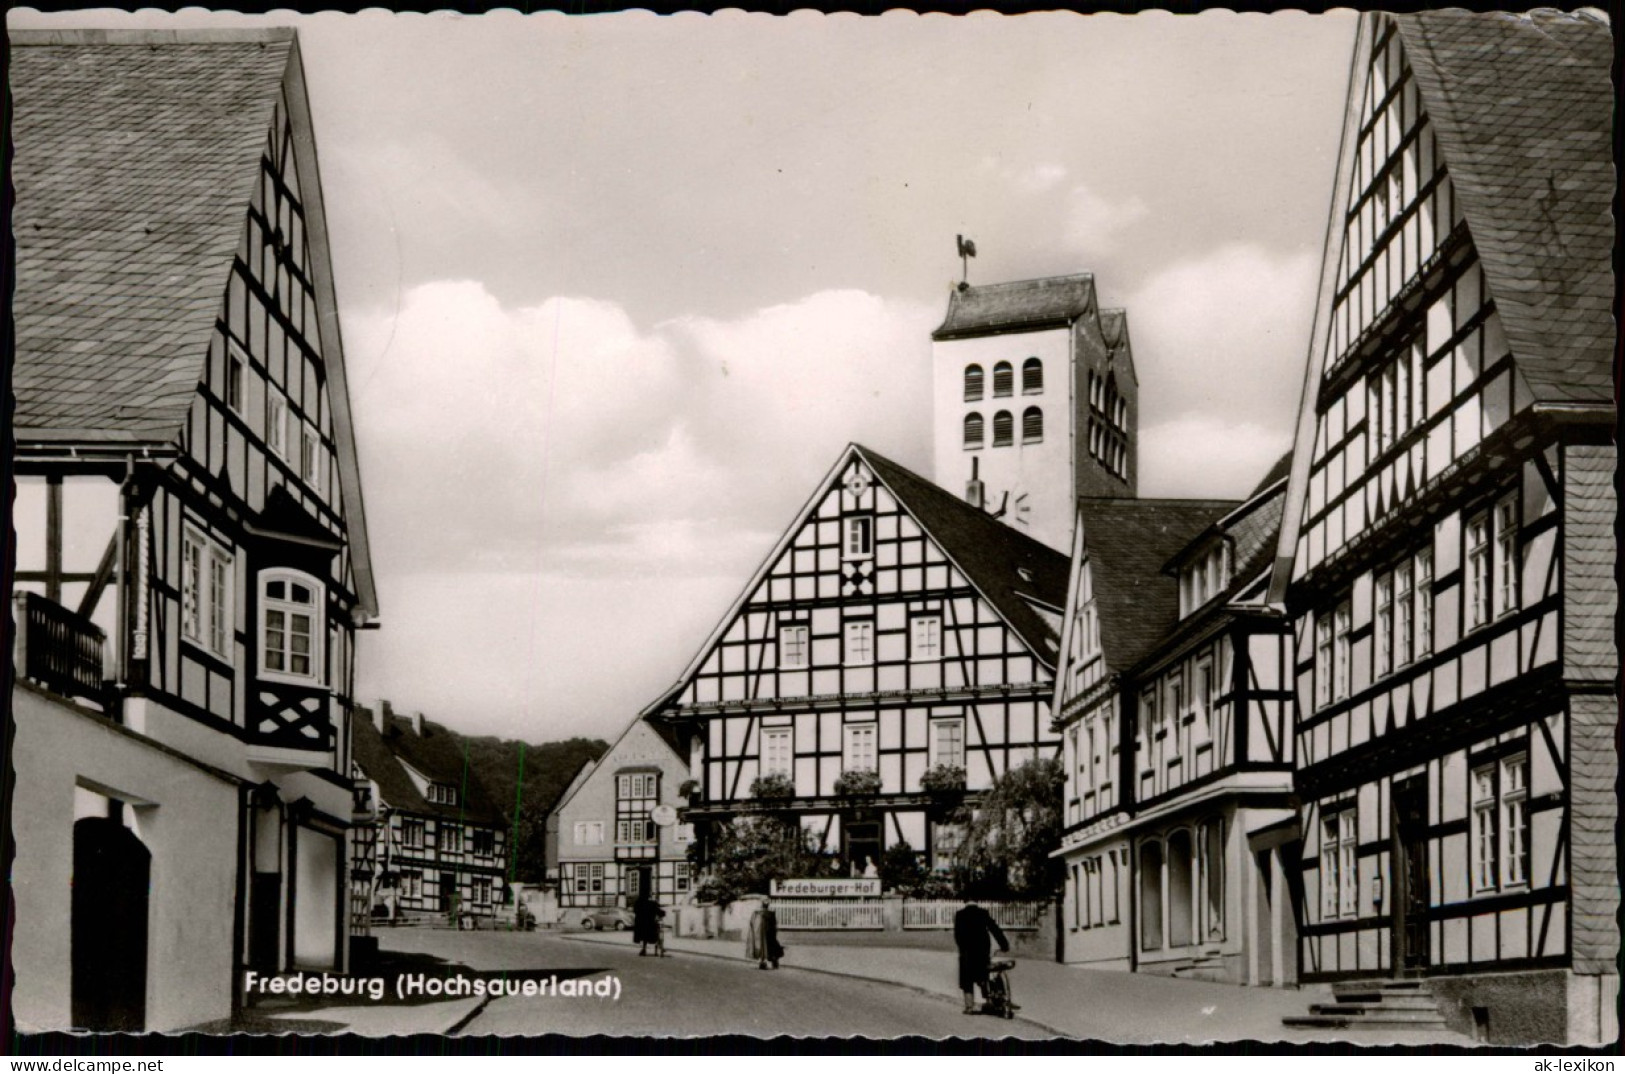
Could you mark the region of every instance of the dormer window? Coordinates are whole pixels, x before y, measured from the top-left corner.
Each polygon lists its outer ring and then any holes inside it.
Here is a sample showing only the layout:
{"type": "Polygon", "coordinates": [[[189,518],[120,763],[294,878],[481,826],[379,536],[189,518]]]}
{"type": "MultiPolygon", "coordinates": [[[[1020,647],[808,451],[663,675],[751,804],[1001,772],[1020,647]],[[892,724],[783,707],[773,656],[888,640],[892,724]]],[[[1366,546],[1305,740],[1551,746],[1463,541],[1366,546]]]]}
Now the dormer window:
{"type": "Polygon", "coordinates": [[[321,653],[324,595],[323,585],[308,574],[290,570],[267,570],[260,575],[259,636],[260,642],[260,676],[264,678],[319,686],[323,679],[321,653]]]}
{"type": "Polygon", "coordinates": [[[457,805],[457,789],[453,786],[442,783],[430,783],[427,789],[426,799],[433,804],[453,806],[457,805]]]}
{"type": "Polygon", "coordinates": [[[1190,614],[1224,591],[1230,583],[1232,566],[1229,542],[1220,541],[1182,571],[1181,586],[1182,614],[1190,614]]]}

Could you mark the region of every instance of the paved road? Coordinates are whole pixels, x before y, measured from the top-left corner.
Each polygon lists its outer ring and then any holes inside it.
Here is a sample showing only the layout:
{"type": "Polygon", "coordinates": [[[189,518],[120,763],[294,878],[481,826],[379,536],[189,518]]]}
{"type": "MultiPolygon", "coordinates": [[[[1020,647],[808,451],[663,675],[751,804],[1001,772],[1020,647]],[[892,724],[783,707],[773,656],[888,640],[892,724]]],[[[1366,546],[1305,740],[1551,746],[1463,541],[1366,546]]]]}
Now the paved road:
{"type": "Polygon", "coordinates": [[[384,931],[380,942],[388,950],[435,956],[482,971],[508,971],[518,977],[583,982],[618,979],[619,1000],[578,996],[506,996],[489,1001],[460,1031],[460,1035],[523,1034],[687,1036],[727,1034],[889,1038],[898,1036],[1055,1038],[1050,1030],[1022,1021],[962,1015],[956,1002],[901,986],[855,980],[793,967],[763,972],[748,964],[689,954],[640,959],[634,947],[577,942],[545,933],[474,933],[418,929],[384,931]]]}

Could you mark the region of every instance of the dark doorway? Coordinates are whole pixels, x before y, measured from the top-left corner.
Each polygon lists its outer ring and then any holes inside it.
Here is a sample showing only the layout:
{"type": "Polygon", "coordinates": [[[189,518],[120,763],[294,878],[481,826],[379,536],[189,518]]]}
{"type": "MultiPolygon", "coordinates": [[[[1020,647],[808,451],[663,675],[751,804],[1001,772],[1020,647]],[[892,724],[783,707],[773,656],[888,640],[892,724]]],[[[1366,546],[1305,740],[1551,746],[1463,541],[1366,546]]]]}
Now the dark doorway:
{"type": "Polygon", "coordinates": [[[881,853],[881,830],[879,821],[852,821],[843,825],[846,845],[846,858],[851,876],[858,877],[865,876],[871,866],[878,870],[881,853]]]}
{"type": "Polygon", "coordinates": [[[103,1032],[142,1032],[145,1028],[145,996],[147,979],[148,913],[151,854],[137,836],[116,819],[94,816],[74,823],[74,859],[71,900],[71,1015],[73,1027],[103,1032]]]}
{"type": "Polygon", "coordinates": [[[442,872],[439,876],[438,892],[439,908],[442,913],[449,913],[454,911],[458,893],[457,878],[454,873],[442,872]]]}
{"type": "Polygon", "coordinates": [[[655,896],[653,872],[652,867],[646,866],[630,868],[628,874],[628,887],[625,895],[628,906],[634,905],[643,892],[648,892],[651,897],[655,896]]]}
{"type": "Polygon", "coordinates": [[[249,958],[249,966],[258,972],[267,975],[277,973],[279,966],[279,946],[281,919],[281,873],[256,871],[252,874],[250,892],[249,958]]]}
{"type": "Polygon", "coordinates": [[[1430,964],[1430,885],[1427,832],[1427,783],[1424,777],[1393,785],[1392,794],[1393,859],[1395,866],[1392,914],[1395,949],[1393,961],[1397,976],[1420,975],[1430,964]]]}

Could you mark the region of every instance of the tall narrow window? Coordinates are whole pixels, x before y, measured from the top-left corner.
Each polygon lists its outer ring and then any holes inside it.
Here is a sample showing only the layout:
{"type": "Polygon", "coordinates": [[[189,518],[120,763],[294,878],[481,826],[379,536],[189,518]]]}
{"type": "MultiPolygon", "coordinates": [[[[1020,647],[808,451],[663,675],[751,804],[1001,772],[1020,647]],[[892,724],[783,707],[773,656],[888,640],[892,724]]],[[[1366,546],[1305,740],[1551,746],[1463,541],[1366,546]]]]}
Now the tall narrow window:
{"type": "Polygon", "coordinates": [[[319,627],[326,617],[322,615],[323,587],[313,578],[300,572],[274,570],[261,573],[260,604],[260,670],[265,677],[317,683],[321,680],[320,646],[324,632],[319,627]]]}
{"type": "Polygon", "coordinates": [[[1010,362],[1001,361],[994,366],[993,373],[993,397],[1003,397],[1013,395],[1013,368],[1010,362]]]}
{"type": "Polygon", "coordinates": [[[780,669],[793,669],[808,667],[809,646],[808,641],[808,625],[803,624],[787,624],[779,627],[778,636],[778,659],[780,669]]]}
{"type": "Polygon", "coordinates": [[[844,729],[843,756],[843,767],[845,771],[876,770],[876,727],[874,723],[847,724],[844,729]]]}
{"type": "Polygon", "coordinates": [[[1393,573],[1385,573],[1378,576],[1375,583],[1374,642],[1376,653],[1376,675],[1387,675],[1394,667],[1394,631],[1393,573]]]}
{"type": "Polygon", "coordinates": [[[1493,569],[1494,591],[1493,613],[1497,617],[1517,607],[1519,602],[1518,570],[1519,558],[1517,547],[1518,529],[1516,498],[1509,497],[1498,502],[1494,510],[1495,539],[1493,569]]]}
{"type": "Polygon", "coordinates": [[[1013,442],[1013,417],[1009,411],[998,411],[995,415],[993,421],[993,438],[992,443],[993,447],[1010,446],[1013,442]]]}
{"type": "Polygon", "coordinates": [[[790,775],[792,770],[791,727],[765,728],[761,733],[760,764],[762,775],[775,774],[790,775]]]}
{"type": "Polygon", "coordinates": [[[268,392],[268,398],[266,440],[267,446],[276,456],[287,458],[287,436],[288,414],[286,401],[273,390],[268,392]]]}
{"type": "Polygon", "coordinates": [[[964,447],[968,449],[980,448],[984,445],[985,431],[985,422],[982,416],[976,412],[966,415],[963,423],[964,437],[964,447]]]}
{"type": "Polygon", "coordinates": [[[1329,919],[1353,916],[1357,908],[1358,877],[1357,873],[1355,813],[1352,809],[1329,814],[1323,819],[1319,866],[1322,918],[1329,919]]]}
{"type": "Polygon", "coordinates": [[[964,719],[959,717],[934,719],[931,723],[930,762],[933,766],[938,765],[964,767],[964,719]]]}
{"type": "Polygon", "coordinates": [[[856,620],[844,623],[844,662],[848,665],[860,666],[873,664],[874,624],[871,620],[856,620]]]}
{"type": "Polygon", "coordinates": [[[1490,616],[1490,517],[1487,513],[1478,515],[1467,522],[1465,533],[1466,544],[1464,573],[1466,624],[1468,630],[1486,623],[1490,616]]]}
{"type": "Polygon", "coordinates": [[[1474,892],[1493,891],[1497,886],[1496,865],[1497,843],[1497,806],[1495,788],[1495,769],[1493,765],[1485,765],[1473,770],[1471,795],[1472,815],[1472,855],[1471,870],[1472,884],[1474,892]]]}
{"type": "Polygon", "coordinates": [[[1393,575],[1394,605],[1394,659],[1397,665],[1402,666],[1409,663],[1414,658],[1413,634],[1415,602],[1414,569],[1413,562],[1409,558],[1399,564],[1393,575]]]}
{"type": "Polygon", "coordinates": [[[964,401],[969,402],[982,400],[984,392],[984,371],[980,365],[973,364],[966,367],[964,374],[964,401]]]}
{"type": "Polygon", "coordinates": [[[218,657],[229,661],[231,657],[233,592],[234,588],[231,554],[189,526],[182,533],[182,636],[218,657]]]}
{"type": "Polygon", "coordinates": [[[1351,604],[1346,600],[1337,607],[1334,616],[1333,691],[1334,699],[1346,698],[1350,691],[1351,651],[1351,604]]]}
{"type": "Polygon", "coordinates": [[[314,428],[306,426],[302,428],[301,447],[301,475],[307,485],[318,493],[322,491],[322,457],[319,436],[314,428]]]}
{"type": "Polygon", "coordinates": [[[1043,390],[1043,366],[1041,360],[1036,357],[1030,357],[1024,361],[1022,369],[1022,388],[1023,394],[1040,394],[1043,390]]]}
{"type": "Polygon", "coordinates": [[[842,560],[865,560],[873,557],[873,528],[874,518],[870,515],[854,515],[844,518],[844,537],[842,549],[842,560]]]}
{"type": "Polygon", "coordinates": [[[1529,868],[1529,845],[1528,838],[1529,822],[1527,778],[1528,768],[1527,755],[1520,754],[1503,760],[1500,768],[1501,878],[1503,888],[1527,883],[1529,868]]]}
{"type": "Polygon", "coordinates": [[[1430,547],[1418,552],[1415,562],[1416,586],[1416,626],[1415,649],[1418,657],[1432,652],[1433,630],[1433,552],[1430,547]]]}
{"type": "Polygon", "coordinates": [[[243,407],[243,394],[245,370],[245,362],[234,344],[228,344],[225,369],[224,397],[226,404],[232,411],[241,414],[243,407]]]}
{"type": "Polygon", "coordinates": [[[1022,438],[1024,443],[1037,443],[1043,441],[1043,417],[1042,410],[1037,407],[1029,407],[1023,412],[1022,438]]]}
{"type": "Polygon", "coordinates": [[[937,615],[917,615],[910,620],[910,660],[936,660],[942,655],[941,636],[941,617],[937,615]]]}
{"type": "Polygon", "coordinates": [[[1315,623],[1316,644],[1314,669],[1316,706],[1321,708],[1332,701],[1333,619],[1329,614],[1323,613],[1317,616],[1315,623]]]}

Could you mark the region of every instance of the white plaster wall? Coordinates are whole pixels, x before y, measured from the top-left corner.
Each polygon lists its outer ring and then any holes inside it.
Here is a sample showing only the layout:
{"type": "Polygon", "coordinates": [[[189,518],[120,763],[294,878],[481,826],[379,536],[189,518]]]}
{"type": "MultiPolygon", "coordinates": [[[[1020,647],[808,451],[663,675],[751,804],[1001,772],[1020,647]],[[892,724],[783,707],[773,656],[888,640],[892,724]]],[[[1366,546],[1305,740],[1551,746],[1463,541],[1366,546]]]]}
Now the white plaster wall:
{"type": "Polygon", "coordinates": [[[11,825],[18,850],[11,879],[16,915],[12,959],[15,970],[14,1012],[24,1031],[69,1029],[71,1013],[70,915],[75,787],[82,782],[137,805],[133,825],[152,854],[148,951],[147,1030],[169,1031],[230,1016],[232,940],[238,817],[236,786],[119,732],[101,717],[86,715],[22,686],[12,694],[15,725],[14,764],[18,774],[11,825]]]}
{"type": "Polygon", "coordinates": [[[974,458],[979,458],[988,509],[997,511],[1005,491],[1018,488],[1027,491],[1030,508],[1025,527],[1016,523],[1015,492],[1005,521],[1060,551],[1069,552],[1073,514],[1074,475],[1071,471],[1071,343],[1067,328],[933,342],[933,481],[956,496],[963,498],[974,458]],[[1029,405],[1043,408],[1045,428],[1042,443],[1021,445],[1021,414],[1029,405]],[[1044,364],[1044,392],[1036,395],[1021,394],[1021,365],[1029,357],[1038,357],[1044,364]],[[963,442],[963,420],[972,411],[982,414],[986,423],[983,449],[966,451],[963,442]],[[984,367],[984,397],[975,403],[964,401],[963,376],[965,367],[974,363],[984,367]],[[992,448],[994,413],[1009,409],[1014,419],[1014,442],[1008,447],[992,448]],[[1002,359],[1013,366],[1013,395],[993,397],[992,367],[1002,359]]]}
{"type": "MultiPolygon", "coordinates": [[[[559,813],[558,854],[560,862],[587,861],[608,861],[614,858],[616,790],[616,772],[627,767],[657,767],[661,772],[659,804],[681,807],[687,803],[678,797],[678,788],[689,778],[688,767],[642,719],[638,719],[604,757],[559,813]],[[604,841],[602,846],[580,846],[575,843],[575,824],[579,821],[601,821],[604,827],[604,841]]],[[[677,825],[659,828],[659,858],[686,861],[687,844],[676,843],[677,825]]]]}

